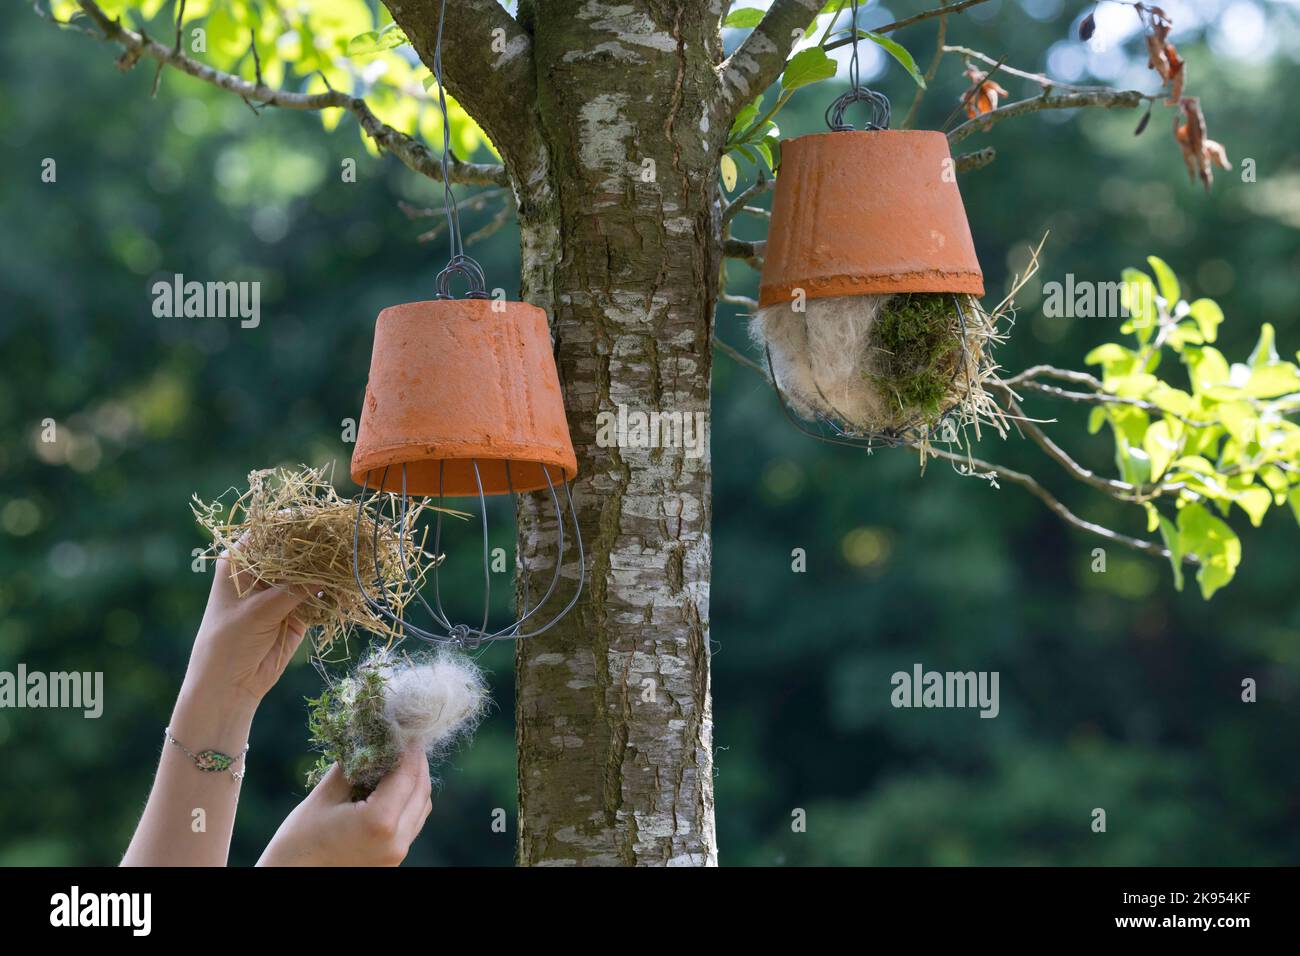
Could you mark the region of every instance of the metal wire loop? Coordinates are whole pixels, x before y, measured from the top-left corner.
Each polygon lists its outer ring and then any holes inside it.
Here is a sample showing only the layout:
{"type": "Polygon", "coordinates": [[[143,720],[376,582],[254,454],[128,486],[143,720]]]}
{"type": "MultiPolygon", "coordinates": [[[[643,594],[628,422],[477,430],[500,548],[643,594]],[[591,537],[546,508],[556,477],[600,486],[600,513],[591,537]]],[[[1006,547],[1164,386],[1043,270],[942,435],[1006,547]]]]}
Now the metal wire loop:
{"type": "Polygon", "coordinates": [[[845,121],[845,112],[851,106],[860,102],[870,104],[870,118],[863,128],[865,130],[888,130],[891,120],[891,103],[884,94],[864,87],[855,87],[835,99],[828,108],[825,114],[825,121],[832,131],[853,131],[857,128],[850,122],[845,121]]]}
{"type": "Polygon", "coordinates": [[[858,12],[859,0],[851,0],[851,11],[852,19],[850,29],[853,39],[848,67],[849,90],[831,103],[825,114],[825,120],[831,131],[853,131],[857,129],[850,123],[845,122],[844,115],[848,107],[856,103],[863,102],[870,104],[871,118],[863,128],[867,130],[887,130],[890,124],[891,112],[889,99],[883,94],[864,87],[860,84],[858,46],[860,32],[858,26],[858,12]]]}
{"type": "Polygon", "coordinates": [[[485,274],[479,263],[471,257],[464,255],[453,256],[448,264],[438,275],[436,281],[437,289],[436,298],[442,300],[456,298],[451,290],[451,281],[454,276],[461,276],[466,280],[469,286],[464,298],[475,299],[485,299],[489,297],[486,288],[485,274]]]}

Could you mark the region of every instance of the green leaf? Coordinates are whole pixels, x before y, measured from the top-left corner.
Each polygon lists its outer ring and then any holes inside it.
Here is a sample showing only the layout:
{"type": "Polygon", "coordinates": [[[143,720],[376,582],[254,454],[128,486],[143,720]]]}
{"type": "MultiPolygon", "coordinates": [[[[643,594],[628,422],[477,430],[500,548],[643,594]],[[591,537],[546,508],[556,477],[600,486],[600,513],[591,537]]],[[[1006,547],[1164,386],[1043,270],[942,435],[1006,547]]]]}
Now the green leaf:
{"type": "Polygon", "coordinates": [[[1189,314],[1197,323],[1206,342],[1214,342],[1217,337],[1217,328],[1224,320],[1224,315],[1221,308],[1213,300],[1202,298],[1191,303],[1189,307],[1189,314]]]}
{"type": "Polygon", "coordinates": [[[1260,336],[1247,362],[1253,370],[1277,363],[1279,358],[1275,345],[1275,334],[1273,326],[1269,323],[1262,323],[1260,331],[1260,336]]]}
{"type": "Polygon", "coordinates": [[[1259,417],[1254,407],[1250,403],[1242,401],[1220,403],[1215,409],[1218,419],[1233,438],[1243,446],[1249,445],[1256,440],[1259,423],[1259,417]]]}
{"type": "Polygon", "coordinates": [[[1289,502],[1296,518],[1298,524],[1300,524],[1300,485],[1291,489],[1289,497],[1289,502]]]}
{"type": "Polygon", "coordinates": [[[1121,329],[1127,334],[1137,333],[1140,343],[1146,344],[1157,325],[1159,316],[1155,301],[1157,289],[1149,276],[1137,269],[1125,268],[1121,275],[1121,303],[1125,312],[1130,318],[1121,329]]]}
{"type": "Polygon", "coordinates": [[[1155,275],[1160,294],[1166,301],[1168,308],[1172,311],[1175,304],[1179,301],[1181,294],[1179,282],[1173,270],[1161,259],[1155,256],[1148,256],[1147,260],[1155,275]]]}
{"type": "Polygon", "coordinates": [[[1245,511],[1254,527],[1260,527],[1262,520],[1273,501],[1273,496],[1267,489],[1256,486],[1252,486],[1240,491],[1234,499],[1235,503],[1245,511]]]}
{"type": "Polygon", "coordinates": [[[1184,586],[1183,567],[1183,553],[1180,533],[1172,521],[1164,516],[1159,516],[1159,527],[1163,544],[1170,553],[1169,558],[1173,572],[1175,587],[1177,591],[1181,592],[1184,586]]]}
{"type": "Polygon", "coordinates": [[[796,54],[787,61],[781,80],[783,90],[790,91],[834,77],[836,70],[836,62],[820,47],[811,47],[796,54]]]}
{"type": "Polygon", "coordinates": [[[1167,419],[1152,423],[1143,437],[1143,446],[1150,458],[1151,481],[1158,481],[1180,450],[1180,439],[1183,428],[1182,422],[1167,419]]]}
{"type": "Polygon", "coordinates": [[[1275,505],[1280,506],[1286,503],[1289,490],[1289,483],[1285,473],[1273,465],[1267,465],[1259,471],[1259,477],[1263,484],[1273,492],[1275,505]]]}
{"type": "Polygon", "coordinates": [[[1161,382],[1157,387],[1152,389],[1146,398],[1162,410],[1174,415],[1191,418],[1194,404],[1192,397],[1186,392],[1161,382]]]}
{"type": "Polygon", "coordinates": [[[1119,458],[1118,462],[1123,480],[1131,484],[1140,486],[1148,484],[1151,480],[1151,465],[1149,456],[1141,447],[1122,445],[1119,450],[1119,458]]]}
{"type": "Polygon", "coordinates": [[[1207,346],[1185,350],[1184,361],[1189,367],[1194,392],[1203,392],[1217,385],[1226,384],[1230,377],[1230,368],[1224,356],[1215,348],[1207,346]]]}
{"type": "Polygon", "coordinates": [[[874,42],[888,53],[900,64],[905,68],[913,80],[920,88],[925,89],[926,85],[924,77],[918,69],[913,57],[908,50],[898,43],[887,37],[870,31],[858,31],[861,35],[874,42]]]}
{"type": "Polygon", "coordinates": [[[1203,596],[1207,601],[1219,589],[1231,581],[1241,560],[1241,541],[1228,525],[1199,504],[1193,503],[1184,507],[1179,513],[1178,524],[1182,552],[1196,555],[1202,561],[1196,576],[1203,596]]]}
{"type": "Polygon", "coordinates": [[[347,44],[346,55],[350,57],[374,54],[405,45],[408,41],[403,31],[394,23],[388,23],[380,32],[369,31],[353,37],[347,44]]]}
{"type": "Polygon", "coordinates": [[[775,136],[769,136],[764,141],[768,151],[769,161],[773,172],[779,171],[781,160],[781,140],[775,136]]]}
{"type": "Polygon", "coordinates": [[[1246,394],[1256,398],[1273,398],[1300,391],[1300,370],[1290,363],[1280,363],[1257,367],[1244,387],[1246,394]]]}
{"type": "Polygon", "coordinates": [[[731,11],[723,22],[723,27],[729,28],[750,29],[758,26],[765,14],[761,9],[749,7],[743,7],[731,11]]]}
{"type": "Polygon", "coordinates": [[[1107,415],[1105,407],[1099,406],[1092,409],[1089,416],[1087,428],[1089,434],[1097,434],[1105,424],[1107,420],[1107,415]]]}

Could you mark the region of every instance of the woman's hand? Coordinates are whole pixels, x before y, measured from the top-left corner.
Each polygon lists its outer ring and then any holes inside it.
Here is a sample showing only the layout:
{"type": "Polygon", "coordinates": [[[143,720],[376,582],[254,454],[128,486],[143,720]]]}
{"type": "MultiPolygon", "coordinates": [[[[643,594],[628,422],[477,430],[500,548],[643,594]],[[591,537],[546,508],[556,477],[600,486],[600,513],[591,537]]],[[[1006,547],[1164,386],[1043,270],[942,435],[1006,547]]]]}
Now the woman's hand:
{"type": "Polygon", "coordinates": [[[256,706],[281,675],[303,639],[306,627],[292,614],[307,596],[307,590],[263,586],[258,591],[250,580],[241,580],[238,587],[229,561],[224,554],[218,560],[206,609],[195,642],[182,694],[188,693],[219,698],[235,704],[256,706]]]}
{"type": "Polygon", "coordinates": [[[351,787],[336,763],[300,805],[286,818],[258,862],[258,866],[395,866],[401,863],[431,810],[431,783],[427,759],[419,748],[404,751],[400,764],[380,782],[375,791],[364,801],[350,802],[351,787]]]}
{"type": "Polygon", "coordinates": [[[123,859],[123,865],[222,865],[226,863],[252,720],[263,695],[274,685],[304,637],[305,628],[293,614],[309,592],[273,588],[255,590],[251,579],[236,585],[229,560],[223,555],[217,562],[206,610],[193,648],[185,678],[167,726],[171,742],[164,743],[156,778],[144,813],[123,859]],[[192,755],[209,749],[234,759],[227,772],[206,772],[197,766],[192,755]],[[192,830],[192,814],[197,807],[205,810],[206,827],[192,830]]]}

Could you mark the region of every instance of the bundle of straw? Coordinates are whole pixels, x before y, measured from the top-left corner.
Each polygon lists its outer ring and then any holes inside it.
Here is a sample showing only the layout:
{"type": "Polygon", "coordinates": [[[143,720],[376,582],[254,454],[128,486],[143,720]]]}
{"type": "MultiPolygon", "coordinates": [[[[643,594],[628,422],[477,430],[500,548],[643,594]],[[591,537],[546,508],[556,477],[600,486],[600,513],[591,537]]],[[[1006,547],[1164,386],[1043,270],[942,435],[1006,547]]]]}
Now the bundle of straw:
{"type": "MultiPolygon", "coordinates": [[[[400,629],[368,606],[353,574],[353,549],[359,502],[341,498],[330,483],[330,467],[262,470],[249,473],[247,491],[229,490],[238,496],[228,506],[220,499],[207,503],[195,495],[191,506],[198,523],[212,536],[211,555],[227,555],[239,593],[266,586],[306,586],[311,591],[294,615],[313,632],[318,655],[359,627],[393,641],[401,638],[400,629]]],[[[382,502],[367,505],[360,536],[356,538],[361,579],[373,596],[376,568],[388,588],[390,609],[399,616],[427,574],[443,557],[424,552],[424,535],[417,535],[416,522],[426,505],[423,500],[402,514],[400,509],[382,507],[382,502]],[[406,567],[400,559],[398,540],[405,537],[406,567]],[[376,536],[373,522],[377,517],[380,526],[376,536]]]]}

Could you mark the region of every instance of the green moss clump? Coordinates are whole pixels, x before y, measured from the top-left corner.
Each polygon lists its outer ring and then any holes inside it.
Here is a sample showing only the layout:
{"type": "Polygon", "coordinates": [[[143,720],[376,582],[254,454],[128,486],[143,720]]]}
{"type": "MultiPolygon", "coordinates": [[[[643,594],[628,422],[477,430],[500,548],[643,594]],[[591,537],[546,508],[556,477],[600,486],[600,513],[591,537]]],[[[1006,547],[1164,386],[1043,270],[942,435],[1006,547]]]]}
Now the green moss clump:
{"type": "Polygon", "coordinates": [[[951,295],[940,293],[910,293],[894,296],[877,315],[869,335],[873,372],[866,373],[869,380],[879,388],[896,414],[899,425],[912,424],[918,419],[931,426],[937,423],[949,403],[953,380],[962,358],[962,336],[951,295]]]}
{"type": "Polygon", "coordinates": [[[319,697],[309,700],[309,730],[312,743],[319,749],[322,755],[307,777],[308,787],[314,787],[334,763],[338,762],[345,777],[352,785],[352,800],[357,801],[367,798],[385,775],[397,766],[401,755],[390,724],[384,719],[386,674],[381,661],[372,658],[361,663],[354,674],[325,689],[319,697]]]}

